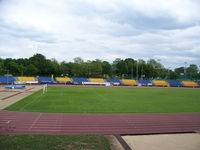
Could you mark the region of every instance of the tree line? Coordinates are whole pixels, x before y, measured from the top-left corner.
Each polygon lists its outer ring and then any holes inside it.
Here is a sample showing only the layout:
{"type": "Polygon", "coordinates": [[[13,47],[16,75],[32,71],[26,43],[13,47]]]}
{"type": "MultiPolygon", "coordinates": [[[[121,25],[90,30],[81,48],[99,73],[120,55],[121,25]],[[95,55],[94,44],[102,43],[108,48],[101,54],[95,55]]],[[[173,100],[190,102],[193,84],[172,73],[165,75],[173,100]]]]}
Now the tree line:
{"type": "Polygon", "coordinates": [[[63,61],[59,63],[56,59],[47,59],[44,55],[40,54],[36,54],[29,58],[24,58],[14,59],[10,58],[2,59],[0,58],[0,75],[10,74],[14,76],[50,76],[52,73],[55,76],[81,77],[85,77],[87,78],[91,77],[102,78],[123,78],[146,79],[177,79],[181,77],[184,78],[189,77],[193,79],[200,79],[200,75],[198,71],[198,67],[195,63],[187,67],[183,67],[175,68],[175,70],[166,69],[163,65],[156,60],[152,59],[145,61],[141,59],[137,60],[130,58],[123,59],[117,58],[111,63],[107,61],[103,61],[98,59],[85,61],[79,57],[74,58],[73,62],[67,62],[63,61]]]}

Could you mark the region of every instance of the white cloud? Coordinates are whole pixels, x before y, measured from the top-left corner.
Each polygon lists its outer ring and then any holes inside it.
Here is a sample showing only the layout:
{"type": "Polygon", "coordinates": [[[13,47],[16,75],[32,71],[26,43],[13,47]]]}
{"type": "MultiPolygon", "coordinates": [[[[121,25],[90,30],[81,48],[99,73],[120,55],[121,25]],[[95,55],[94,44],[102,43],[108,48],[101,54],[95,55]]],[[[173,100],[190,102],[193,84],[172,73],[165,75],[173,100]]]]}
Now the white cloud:
{"type": "Polygon", "coordinates": [[[60,0],[56,1],[52,0],[6,0],[0,1],[0,56],[17,58],[22,57],[29,57],[35,53],[42,53],[48,58],[55,58],[61,61],[70,61],[79,56],[85,60],[98,58],[105,60],[112,61],[116,58],[122,58],[131,57],[137,59],[142,58],[146,60],[152,58],[160,58],[164,64],[168,65],[173,64],[180,64],[185,61],[193,63],[200,64],[200,40],[199,42],[200,34],[200,19],[199,15],[200,11],[200,3],[196,0],[170,0],[166,1],[156,0],[92,0],[60,0]]]}

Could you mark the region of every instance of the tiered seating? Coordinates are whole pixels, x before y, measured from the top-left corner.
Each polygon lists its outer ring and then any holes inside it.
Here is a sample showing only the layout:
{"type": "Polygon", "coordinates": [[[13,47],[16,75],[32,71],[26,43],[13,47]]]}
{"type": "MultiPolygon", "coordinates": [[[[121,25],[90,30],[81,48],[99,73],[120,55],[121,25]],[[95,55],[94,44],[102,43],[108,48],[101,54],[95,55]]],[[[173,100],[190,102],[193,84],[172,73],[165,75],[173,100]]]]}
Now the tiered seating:
{"type": "Polygon", "coordinates": [[[148,85],[152,85],[153,83],[149,80],[138,80],[136,81],[142,85],[147,86],[148,85]]]}
{"type": "Polygon", "coordinates": [[[15,79],[14,77],[10,76],[6,77],[8,76],[0,76],[0,83],[6,84],[7,83],[14,83],[15,79]]]}
{"type": "Polygon", "coordinates": [[[135,81],[137,80],[129,79],[123,79],[121,80],[124,85],[127,85],[134,86],[139,84],[135,81]]]}
{"type": "Polygon", "coordinates": [[[35,81],[35,78],[33,77],[18,77],[18,79],[17,77],[18,81],[35,81]]]}
{"type": "Polygon", "coordinates": [[[39,77],[37,78],[39,82],[52,82],[52,79],[49,77],[39,77]]]}
{"type": "Polygon", "coordinates": [[[123,83],[118,79],[105,79],[106,82],[114,83],[115,84],[116,83],[120,85],[123,83]]]}
{"type": "Polygon", "coordinates": [[[186,87],[197,87],[198,85],[193,81],[182,81],[183,85],[186,87]]]}
{"type": "Polygon", "coordinates": [[[89,82],[88,79],[84,78],[72,78],[72,79],[75,85],[76,84],[82,84],[82,82],[89,82]]]}
{"type": "Polygon", "coordinates": [[[197,81],[197,83],[200,87],[200,81],[197,81]]]}
{"type": "Polygon", "coordinates": [[[105,82],[104,79],[100,78],[90,78],[89,81],[92,82],[105,82]]]}
{"type": "Polygon", "coordinates": [[[171,87],[182,87],[184,85],[179,81],[167,81],[171,87]]]}
{"type": "Polygon", "coordinates": [[[153,84],[157,86],[169,86],[167,82],[164,80],[153,80],[153,84]]]}
{"type": "Polygon", "coordinates": [[[71,82],[71,79],[68,77],[56,77],[56,81],[61,82],[71,82]]]}

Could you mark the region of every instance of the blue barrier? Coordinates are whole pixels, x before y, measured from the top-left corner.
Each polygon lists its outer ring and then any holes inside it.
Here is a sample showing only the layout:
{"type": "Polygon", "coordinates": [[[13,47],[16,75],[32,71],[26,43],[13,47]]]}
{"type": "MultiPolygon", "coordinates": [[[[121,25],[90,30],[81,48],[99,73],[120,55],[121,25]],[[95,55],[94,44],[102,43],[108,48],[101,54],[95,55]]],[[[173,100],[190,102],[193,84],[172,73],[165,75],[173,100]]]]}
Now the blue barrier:
{"type": "Polygon", "coordinates": [[[44,84],[54,84],[54,82],[52,81],[42,81],[39,83],[44,84]]]}
{"type": "Polygon", "coordinates": [[[72,85],[72,82],[66,82],[66,85],[72,85]]]}
{"type": "Polygon", "coordinates": [[[27,86],[23,85],[7,85],[9,86],[5,86],[5,88],[12,89],[23,89],[27,86]]]}

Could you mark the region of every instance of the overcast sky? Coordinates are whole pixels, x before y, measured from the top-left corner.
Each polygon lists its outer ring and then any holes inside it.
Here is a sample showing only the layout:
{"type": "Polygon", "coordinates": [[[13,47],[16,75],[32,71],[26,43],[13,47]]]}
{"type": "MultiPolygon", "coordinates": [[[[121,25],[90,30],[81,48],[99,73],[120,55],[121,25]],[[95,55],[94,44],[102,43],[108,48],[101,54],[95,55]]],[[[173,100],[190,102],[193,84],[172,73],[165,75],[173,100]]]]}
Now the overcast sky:
{"type": "Polygon", "coordinates": [[[97,58],[111,62],[116,58],[126,58],[130,57],[136,59],[140,58],[146,60],[152,58],[160,61],[166,68],[170,67],[173,68],[183,66],[185,61],[189,64],[195,63],[200,66],[200,1],[198,0],[109,0],[0,0],[0,58],[27,58],[36,53],[40,53],[44,55],[48,58],[55,58],[59,61],[71,61],[76,57],[81,57],[85,60],[92,60],[97,58]]]}

